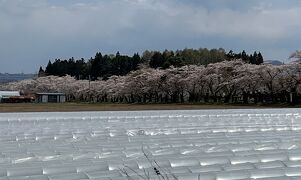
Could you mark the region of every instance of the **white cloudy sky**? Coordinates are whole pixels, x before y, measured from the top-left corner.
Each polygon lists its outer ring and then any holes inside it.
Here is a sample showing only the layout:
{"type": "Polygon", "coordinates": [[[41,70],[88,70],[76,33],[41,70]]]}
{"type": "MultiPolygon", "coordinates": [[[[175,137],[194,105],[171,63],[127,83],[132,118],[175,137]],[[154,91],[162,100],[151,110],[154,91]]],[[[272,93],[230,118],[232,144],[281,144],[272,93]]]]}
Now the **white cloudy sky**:
{"type": "Polygon", "coordinates": [[[98,51],[105,53],[114,54],[119,51],[123,54],[131,55],[135,52],[142,52],[147,49],[154,50],[193,48],[205,47],[210,48],[224,47],[227,51],[231,49],[238,52],[245,49],[248,53],[260,50],[266,59],[277,59],[284,62],[293,51],[300,50],[301,8],[301,0],[295,0],[164,0],[0,0],[0,72],[22,72],[27,73],[36,72],[40,65],[45,66],[49,59],[60,58],[68,58],[72,56],[76,58],[88,58],[92,56],[98,51]]]}

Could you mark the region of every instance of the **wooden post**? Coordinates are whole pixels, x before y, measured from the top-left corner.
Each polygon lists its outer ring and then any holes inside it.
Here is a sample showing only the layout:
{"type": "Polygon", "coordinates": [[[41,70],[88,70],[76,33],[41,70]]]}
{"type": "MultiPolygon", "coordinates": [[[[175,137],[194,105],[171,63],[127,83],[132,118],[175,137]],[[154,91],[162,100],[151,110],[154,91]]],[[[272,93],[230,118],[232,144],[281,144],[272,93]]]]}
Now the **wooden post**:
{"type": "Polygon", "coordinates": [[[89,74],[89,90],[88,94],[89,102],[91,102],[91,92],[90,94],[91,90],[91,76],[89,74]]]}

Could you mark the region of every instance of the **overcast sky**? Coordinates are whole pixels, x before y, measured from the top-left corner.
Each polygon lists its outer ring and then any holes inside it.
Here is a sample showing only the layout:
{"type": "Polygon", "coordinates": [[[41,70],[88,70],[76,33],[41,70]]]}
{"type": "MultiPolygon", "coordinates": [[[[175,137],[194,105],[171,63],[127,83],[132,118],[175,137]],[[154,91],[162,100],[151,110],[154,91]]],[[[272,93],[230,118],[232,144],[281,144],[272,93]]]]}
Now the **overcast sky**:
{"type": "Polygon", "coordinates": [[[301,50],[301,38],[300,34],[301,24],[301,0],[295,0],[163,0],[0,0],[0,72],[19,73],[19,72],[30,73],[36,72],[40,65],[45,66],[49,59],[74,57],[79,58],[89,58],[99,51],[103,53],[114,54],[118,51],[122,54],[127,54],[131,55],[136,52],[140,53],[147,49],[154,50],[193,48],[205,47],[210,48],[217,48],[222,47],[228,51],[232,49],[237,52],[245,50],[249,53],[260,50],[265,59],[274,59],[285,61],[291,53],[297,50],[301,50]]]}

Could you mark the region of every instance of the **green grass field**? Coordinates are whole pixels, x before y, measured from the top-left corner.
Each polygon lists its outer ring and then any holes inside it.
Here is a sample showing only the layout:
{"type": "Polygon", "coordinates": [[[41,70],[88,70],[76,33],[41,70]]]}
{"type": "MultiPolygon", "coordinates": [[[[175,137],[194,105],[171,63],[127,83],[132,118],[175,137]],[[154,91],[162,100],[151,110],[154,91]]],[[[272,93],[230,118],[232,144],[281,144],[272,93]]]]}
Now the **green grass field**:
{"type": "Polygon", "coordinates": [[[84,111],[124,111],[147,110],[185,110],[208,109],[235,109],[258,108],[280,108],[297,107],[301,106],[294,106],[275,104],[277,105],[266,105],[262,106],[256,105],[235,105],[213,104],[112,104],[90,103],[64,103],[60,104],[50,103],[41,104],[33,103],[19,103],[21,104],[15,103],[17,104],[0,104],[0,112],[61,112],[84,111]]]}

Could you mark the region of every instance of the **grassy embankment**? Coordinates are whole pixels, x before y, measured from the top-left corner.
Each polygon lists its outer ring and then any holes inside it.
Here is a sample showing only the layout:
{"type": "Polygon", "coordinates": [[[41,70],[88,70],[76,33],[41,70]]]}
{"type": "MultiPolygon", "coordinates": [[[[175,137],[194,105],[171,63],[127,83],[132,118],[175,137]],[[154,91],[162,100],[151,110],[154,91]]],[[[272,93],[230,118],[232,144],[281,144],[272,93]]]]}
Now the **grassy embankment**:
{"type": "Polygon", "coordinates": [[[49,103],[42,104],[32,103],[22,103],[18,104],[0,104],[0,112],[62,112],[85,111],[119,111],[150,110],[185,110],[208,109],[235,109],[258,108],[282,108],[297,107],[301,107],[300,105],[295,106],[291,106],[286,104],[260,105],[249,105],[217,104],[113,104],[91,103],[65,103],[61,104],[49,103]]]}

